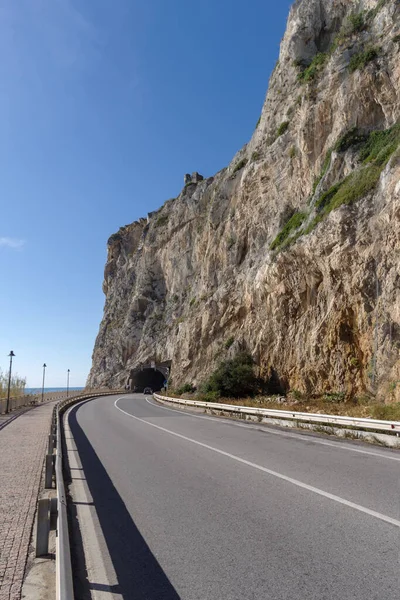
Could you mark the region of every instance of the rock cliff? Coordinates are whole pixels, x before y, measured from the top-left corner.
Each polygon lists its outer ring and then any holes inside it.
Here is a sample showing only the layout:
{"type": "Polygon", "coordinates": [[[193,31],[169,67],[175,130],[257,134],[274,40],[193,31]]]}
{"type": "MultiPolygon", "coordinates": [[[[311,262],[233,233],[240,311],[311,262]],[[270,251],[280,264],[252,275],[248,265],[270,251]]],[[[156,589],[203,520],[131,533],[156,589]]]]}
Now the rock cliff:
{"type": "Polygon", "coordinates": [[[281,387],[307,393],[342,392],[350,396],[370,392],[386,400],[400,400],[400,206],[400,3],[396,0],[297,0],[291,8],[288,24],[260,118],[251,140],[220,173],[195,183],[189,182],[177,198],[167,201],[156,213],[123,228],[109,238],[103,288],[106,297],[104,315],[94,350],[88,386],[125,384],[129,370],[142,362],[172,360],[173,383],[200,382],[221,359],[245,347],[252,353],[262,377],[278,377],[281,387]]]}

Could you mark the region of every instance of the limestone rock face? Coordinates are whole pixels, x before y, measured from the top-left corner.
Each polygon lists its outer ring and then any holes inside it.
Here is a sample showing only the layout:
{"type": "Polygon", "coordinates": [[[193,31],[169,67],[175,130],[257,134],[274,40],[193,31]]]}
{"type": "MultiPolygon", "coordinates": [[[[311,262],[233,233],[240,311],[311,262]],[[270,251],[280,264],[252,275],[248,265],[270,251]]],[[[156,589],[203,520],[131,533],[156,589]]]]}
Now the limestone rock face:
{"type": "Polygon", "coordinates": [[[103,288],[106,296],[104,315],[94,350],[88,386],[125,384],[129,370],[142,362],[171,360],[173,384],[200,383],[220,360],[244,347],[253,354],[261,376],[276,375],[283,389],[295,389],[307,393],[342,392],[349,396],[370,392],[386,400],[400,400],[400,212],[400,161],[398,123],[400,116],[400,6],[396,0],[296,0],[291,10],[277,65],[273,73],[258,126],[248,144],[234,158],[231,164],[213,177],[187,184],[181,194],[150,216],[121,229],[110,238],[103,288]]]}

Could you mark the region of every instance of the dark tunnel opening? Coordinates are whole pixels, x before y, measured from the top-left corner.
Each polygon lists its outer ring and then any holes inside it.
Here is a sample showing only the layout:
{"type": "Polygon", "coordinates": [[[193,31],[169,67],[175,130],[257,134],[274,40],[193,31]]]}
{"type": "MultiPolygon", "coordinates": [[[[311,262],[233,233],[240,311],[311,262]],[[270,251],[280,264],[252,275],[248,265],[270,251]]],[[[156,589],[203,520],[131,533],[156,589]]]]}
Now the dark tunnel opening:
{"type": "Polygon", "coordinates": [[[131,379],[131,388],[133,391],[142,392],[147,387],[151,388],[153,392],[154,391],[159,391],[164,386],[165,376],[161,372],[156,369],[150,368],[145,368],[132,374],[131,379]]]}

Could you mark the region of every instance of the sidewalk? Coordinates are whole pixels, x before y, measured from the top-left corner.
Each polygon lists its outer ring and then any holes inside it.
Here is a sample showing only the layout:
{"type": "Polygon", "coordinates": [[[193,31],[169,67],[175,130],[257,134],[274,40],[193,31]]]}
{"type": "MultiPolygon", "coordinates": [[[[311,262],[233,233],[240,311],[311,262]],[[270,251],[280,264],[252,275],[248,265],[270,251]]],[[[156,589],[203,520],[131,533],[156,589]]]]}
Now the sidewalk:
{"type": "Polygon", "coordinates": [[[28,410],[31,410],[32,407],[28,406],[29,407],[22,407],[7,414],[0,414],[0,431],[9,423],[28,410]]]}
{"type": "Polygon", "coordinates": [[[20,596],[28,553],[38,494],[42,473],[51,418],[54,402],[50,402],[24,412],[0,429],[0,600],[19,600],[20,596]]]}

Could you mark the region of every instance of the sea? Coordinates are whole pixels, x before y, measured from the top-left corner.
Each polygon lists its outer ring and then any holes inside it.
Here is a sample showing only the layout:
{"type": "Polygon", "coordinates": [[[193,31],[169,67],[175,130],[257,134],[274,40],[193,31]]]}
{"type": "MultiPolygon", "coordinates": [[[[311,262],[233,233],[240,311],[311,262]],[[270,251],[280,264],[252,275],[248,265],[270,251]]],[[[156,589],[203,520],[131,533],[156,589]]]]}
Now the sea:
{"type": "MultiPolygon", "coordinates": [[[[45,387],[44,389],[44,393],[55,393],[67,391],[67,387],[59,387],[53,388],[49,387],[45,387]]],[[[26,395],[31,394],[38,394],[42,392],[42,388],[25,388],[25,393],[26,395]]],[[[79,391],[85,389],[82,387],[68,387],[69,391],[79,391]]]]}

